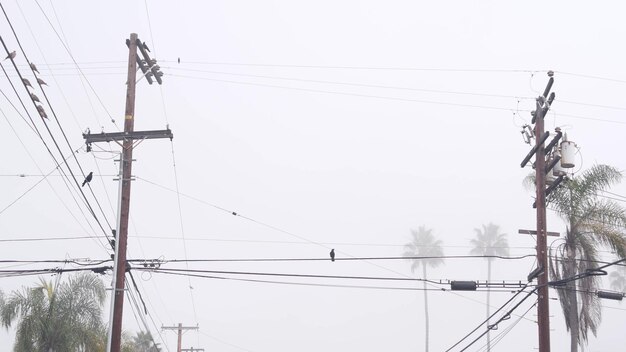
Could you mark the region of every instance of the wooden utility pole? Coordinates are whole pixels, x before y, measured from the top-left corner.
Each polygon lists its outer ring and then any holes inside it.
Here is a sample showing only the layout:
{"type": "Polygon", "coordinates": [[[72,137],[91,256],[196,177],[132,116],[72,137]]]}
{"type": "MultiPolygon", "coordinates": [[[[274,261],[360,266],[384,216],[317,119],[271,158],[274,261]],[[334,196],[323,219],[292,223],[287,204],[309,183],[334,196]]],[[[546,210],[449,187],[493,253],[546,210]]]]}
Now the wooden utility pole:
{"type": "Polygon", "coordinates": [[[127,243],[130,203],[130,196],[134,140],[138,140],[158,138],[167,138],[172,139],[173,135],[169,129],[157,131],[134,132],[136,73],[138,64],[151,85],[152,83],[150,76],[154,75],[159,78],[159,84],[162,73],[158,71],[158,67],[154,59],[150,68],[145,70],[145,62],[137,56],[138,46],[144,56],[147,55],[136,33],[131,33],[130,40],[125,41],[129,48],[126,99],[125,109],[124,132],[116,133],[83,134],[83,138],[86,140],[87,150],[91,150],[91,143],[98,142],[109,142],[114,141],[122,146],[120,165],[121,172],[120,181],[120,196],[118,210],[118,216],[115,247],[115,261],[113,277],[112,312],[107,350],[109,352],[120,352],[125,282],[125,274],[128,268],[126,260],[127,243]]]}
{"type": "MultiPolygon", "coordinates": [[[[116,253],[115,258],[116,262],[114,295],[114,303],[110,352],[120,352],[121,339],[125,281],[127,241],[130,204],[130,195],[132,163],[133,141],[125,139],[122,145],[121,162],[122,175],[120,181],[122,185],[121,196],[121,202],[117,235],[116,242],[116,253]]],[[[130,37],[130,42],[128,62],[127,82],[127,86],[125,110],[124,133],[132,133],[134,129],[135,93],[136,84],[135,80],[136,72],[137,50],[137,33],[132,33],[130,37]]]]}
{"type": "Polygon", "coordinates": [[[524,167],[534,154],[535,160],[536,199],[534,205],[536,209],[537,241],[536,245],[538,268],[529,275],[529,281],[536,275],[538,282],[538,330],[539,352],[550,352],[549,303],[547,239],[548,234],[546,220],[546,195],[563,180],[562,176],[546,190],[546,174],[551,171],[555,163],[550,163],[546,168],[546,151],[556,144],[560,137],[560,133],[547,147],[543,146],[550,134],[544,131],[544,118],[555,97],[555,93],[548,95],[554,82],[553,74],[551,70],[548,74],[550,78],[543,95],[539,96],[536,101],[536,108],[533,114],[532,121],[535,125],[534,129],[535,145],[520,165],[524,167]]]}
{"type": "MultiPolygon", "coordinates": [[[[538,265],[543,268],[542,272],[538,275],[538,316],[539,352],[550,352],[549,311],[548,283],[547,240],[546,207],[545,180],[545,151],[543,145],[539,145],[539,138],[536,138],[536,144],[537,148],[535,161],[536,181],[536,191],[537,251],[537,257],[538,265]]],[[[536,114],[535,135],[540,136],[544,135],[544,123],[543,102],[540,100],[545,100],[545,96],[541,96],[536,103],[536,114]]],[[[551,76],[549,86],[553,79],[551,76]]]]}
{"type": "MultiPolygon", "coordinates": [[[[194,351],[194,349],[182,349],[182,338],[183,330],[198,330],[198,326],[192,327],[186,327],[181,324],[183,323],[179,323],[178,326],[162,326],[162,330],[177,330],[178,336],[177,352],[186,351],[194,351]]],[[[201,350],[197,350],[195,351],[199,351],[201,350]]]]}

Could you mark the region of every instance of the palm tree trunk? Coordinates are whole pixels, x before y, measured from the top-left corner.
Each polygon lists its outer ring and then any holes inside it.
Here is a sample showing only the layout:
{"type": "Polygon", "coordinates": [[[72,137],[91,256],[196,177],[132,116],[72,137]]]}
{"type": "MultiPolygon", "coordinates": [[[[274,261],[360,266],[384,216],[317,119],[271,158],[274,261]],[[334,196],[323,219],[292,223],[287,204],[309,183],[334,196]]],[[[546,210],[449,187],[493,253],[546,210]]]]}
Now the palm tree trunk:
{"type": "MultiPolygon", "coordinates": [[[[423,281],[425,310],[425,315],[424,313],[425,319],[425,352],[429,352],[429,324],[428,305],[427,290],[426,281],[423,281]]],[[[423,279],[426,280],[427,276],[427,272],[426,265],[422,265],[423,271],[423,279]]]]}
{"type": "MultiPolygon", "coordinates": [[[[487,298],[486,311],[487,325],[489,328],[490,322],[489,323],[490,310],[490,290],[491,289],[487,288],[487,298]]],[[[489,352],[491,347],[490,340],[490,329],[488,329],[487,332],[487,352],[489,352]]],[[[488,281],[492,280],[491,279],[491,258],[487,259],[488,263],[488,281]]]]}
{"type": "MultiPolygon", "coordinates": [[[[576,282],[572,281],[567,284],[567,294],[569,298],[570,309],[567,317],[570,329],[570,348],[571,352],[578,352],[579,333],[580,335],[579,320],[576,286],[576,282]]],[[[566,277],[570,277],[576,274],[576,263],[575,252],[570,250],[568,253],[568,273],[566,277]]]]}

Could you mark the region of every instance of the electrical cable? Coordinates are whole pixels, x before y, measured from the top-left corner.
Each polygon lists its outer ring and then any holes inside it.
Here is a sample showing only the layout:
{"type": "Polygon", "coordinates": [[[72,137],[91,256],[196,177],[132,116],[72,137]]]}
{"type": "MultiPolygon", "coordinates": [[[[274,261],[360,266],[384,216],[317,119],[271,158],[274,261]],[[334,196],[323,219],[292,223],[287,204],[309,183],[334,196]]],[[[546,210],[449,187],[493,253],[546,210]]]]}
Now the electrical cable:
{"type": "MultiPolygon", "coordinates": [[[[483,325],[489,322],[489,320],[495,316],[499,312],[503,309],[510,303],[519,295],[526,289],[530,282],[529,281],[522,289],[518,290],[515,294],[488,317],[483,321],[475,328],[463,337],[457,342],[444,352],[448,352],[461,343],[475,332],[483,325]]],[[[531,294],[538,288],[536,288],[528,293],[531,294]]],[[[479,336],[482,337],[483,335],[479,336]]]]}
{"type": "Polygon", "coordinates": [[[202,334],[220,343],[237,349],[246,352],[254,352],[250,350],[237,345],[233,344],[217,338],[201,331],[199,330],[198,329],[199,334],[202,334]]]}
{"type": "MultiPolygon", "coordinates": [[[[54,117],[58,127],[68,147],[72,150],[71,145],[54,109],[42,84],[38,79],[37,82],[51,112],[54,117]]],[[[23,47],[3,6],[0,2],[0,9],[2,9],[4,15],[13,33],[17,43],[26,61],[30,62],[23,47]]],[[[113,229],[109,221],[104,212],[98,199],[95,195],[90,185],[88,185],[92,195],[106,222],[110,230],[113,229]]],[[[87,207],[89,208],[96,221],[102,229],[105,234],[106,233],[85,195],[80,186],[79,190],[86,202],[87,207]]],[[[44,120],[44,125],[48,131],[57,149],[62,156],[63,154],[55,139],[46,122],[44,120]]],[[[74,153],[71,153],[83,177],[87,176],[86,175],[78,159],[74,153]]],[[[74,174],[67,164],[66,165],[78,188],[79,183],[74,174]]],[[[20,72],[13,59],[10,61],[12,61],[19,76],[22,77],[20,72]]],[[[8,49],[2,39],[3,45],[8,54],[8,49]]],[[[31,66],[32,73],[36,76],[35,71],[31,66]]],[[[33,100],[35,107],[37,106],[33,100]]]]}
{"type": "MultiPolygon", "coordinates": [[[[134,294],[127,280],[125,282],[126,286],[134,306],[137,310],[138,314],[146,332],[148,333],[155,348],[157,345],[156,341],[155,341],[147,322],[141,313],[141,310],[138,304],[137,299],[134,294]]],[[[141,293],[135,281],[131,271],[127,272],[130,275],[135,291],[143,305],[144,310],[146,315],[150,317],[146,306],[141,293]]],[[[152,319],[152,322],[154,326],[161,341],[168,351],[167,345],[161,334],[159,329],[156,325],[152,319]]]]}
{"type": "MultiPolygon", "coordinates": [[[[506,319],[510,318],[511,313],[512,313],[529,297],[534,294],[537,289],[538,288],[536,288],[528,292],[526,296],[512,308],[508,310],[506,314],[504,315],[493,324],[489,327],[481,334],[472,341],[465,347],[461,350],[458,352],[462,352],[466,350],[488,333],[491,329],[491,326],[496,326],[501,322],[506,319]]],[[[449,348],[446,352],[450,351],[450,349],[449,348]]]]}
{"type": "MultiPolygon", "coordinates": [[[[220,276],[218,275],[206,275],[181,272],[172,272],[165,270],[147,269],[145,268],[135,267],[134,270],[140,270],[162,274],[177,276],[189,276],[199,278],[224,280],[260,283],[276,284],[298,286],[326,287],[341,288],[369,289],[382,290],[409,291],[429,291],[450,292],[450,290],[443,288],[431,288],[407,287],[376,286],[366,285],[355,285],[335,284],[315,283],[305,282],[283,281],[244,278],[220,276]]],[[[510,293],[512,290],[498,289],[490,289],[490,292],[497,292],[510,293]]]]}
{"type": "MultiPolygon", "coordinates": [[[[26,152],[36,167],[42,174],[37,176],[44,176],[41,168],[22,140],[17,133],[13,125],[8,118],[2,109],[0,107],[0,112],[3,116],[23,148],[26,152]]],[[[49,179],[46,176],[46,181],[55,195],[64,207],[79,226],[85,233],[89,233],[88,232],[83,225],[62,198],[53,186],[49,179]]],[[[95,234],[95,232],[93,228],[82,211],[81,211],[87,222],[89,226],[92,230],[95,234]]],[[[9,101],[17,112],[17,109],[10,100],[9,101]]],[[[94,239],[92,236],[86,236],[87,238],[94,239]]],[[[2,91],[2,93],[8,101],[8,98],[2,91]]],[[[77,204],[79,203],[74,199],[77,204]]],[[[18,111],[18,114],[22,115],[18,111]]],[[[21,117],[25,120],[23,116],[21,117]]],[[[32,130],[32,126],[28,125],[30,126],[32,130]]]]}
{"type": "Polygon", "coordinates": [[[162,67],[167,69],[194,72],[216,74],[232,76],[268,79],[288,81],[313,83],[337,85],[368,88],[375,88],[411,91],[433,93],[472,96],[480,97],[503,98],[529,100],[534,100],[536,97],[522,97],[510,95],[456,91],[430,89],[381,85],[371,84],[353,83],[333,81],[306,79],[289,77],[260,75],[218,71],[213,71],[193,69],[188,69],[172,66],[170,67],[162,67]]]}
{"type": "MultiPolygon", "coordinates": [[[[101,229],[106,236],[107,234],[86,197],[75,176],[68,164],[65,164],[71,176],[79,191],[83,197],[85,204],[101,229]]],[[[42,118],[44,125],[50,136],[58,152],[63,156],[63,154],[55,138],[44,119],[42,118]]],[[[40,138],[51,156],[59,168],[59,170],[62,170],[61,165],[56,158],[48,146],[43,139],[43,137],[38,133],[40,138]]],[[[17,72],[27,92],[28,92],[25,82],[13,59],[10,59],[17,72]]],[[[20,97],[12,83],[11,84],[15,92],[32,122],[34,127],[35,125],[30,116],[20,97]]],[[[7,54],[9,54],[9,51],[3,39],[0,35],[0,40],[7,54]]],[[[14,31],[15,36],[20,48],[22,47],[17,36],[14,31]]],[[[5,11],[5,15],[12,29],[12,26],[5,11]]],[[[32,100],[33,105],[37,108],[37,104],[32,100]]],[[[2,65],[1,66],[6,76],[6,71],[2,65]]],[[[2,4],[0,2],[0,8],[4,11],[2,4]]],[[[22,49],[22,53],[26,56],[23,50],[22,49]]],[[[40,86],[41,88],[41,83],[38,82],[40,86]]],[[[58,121],[55,114],[55,119],[58,121]]],[[[106,246],[102,246],[106,249],[106,246]]],[[[38,131],[36,127],[34,128],[38,131]]],[[[69,147],[69,141],[68,144],[69,147]]]]}
{"type": "MultiPolygon", "coordinates": [[[[471,108],[500,111],[511,111],[510,108],[494,106],[473,104],[459,103],[441,101],[417,99],[395,97],[367,94],[333,91],[317,89],[293,87],[267,84],[208,78],[174,74],[170,74],[167,76],[190,79],[201,80],[225,83],[263,87],[268,88],[274,88],[298,91],[349,96],[386,100],[408,102],[426,104],[443,105],[447,106],[471,108]]],[[[614,120],[593,117],[580,115],[559,113],[560,116],[593,121],[620,124],[626,124],[626,121],[614,120]]],[[[525,109],[520,111],[531,113],[531,109],[525,109]]]]}
{"type": "MultiPolygon", "coordinates": [[[[26,24],[29,31],[32,39],[36,46],[45,65],[48,66],[46,56],[40,46],[38,41],[26,16],[18,0],[16,4],[23,19],[26,24]]],[[[70,103],[69,102],[57,79],[57,77],[52,70],[49,70],[50,75],[52,78],[59,92],[71,114],[75,123],[79,130],[81,129],[80,125],[70,103]]],[[[51,1],[51,5],[56,18],[56,12],[51,1]]],[[[91,105],[93,111],[93,105],[90,100],[88,96],[87,97],[90,105],[91,105]]],[[[62,28],[59,22],[59,26],[65,38],[65,35],[62,28]]],[[[86,92],[86,89],[83,84],[83,88],[86,92]]],[[[100,123],[98,120],[98,126],[100,123]]],[[[95,116],[97,120],[97,116],[95,116]]]]}
{"type": "MultiPolygon", "coordinates": [[[[493,259],[514,260],[518,260],[532,257],[536,257],[536,254],[526,254],[528,255],[512,256],[486,255],[465,255],[421,256],[365,257],[348,257],[344,258],[340,257],[335,257],[334,261],[357,261],[380,260],[419,260],[442,259],[493,259]]],[[[233,259],[177,259],[165,260],[159,261],[162,263],[192,262],[281,262],[304,261],[329,261],[331,258],[237,258],[233,259]]],[[[128,259],[129,262],[138,262],[145,261],[145,259],[128,259]]]]}
{"type": "Polygon", "coordinates": [[[83,72],[80,66],[79,66],[71,52],[64,42],[52,23],[38,1],[35,1],[41,12],[46,19],[48,23],[66,51],[72,60],[75,66],[82,76],[98,100],[100,104],[109,117],[114,126],[119,130],[120,130],[111,114],[106,107],[106,106],[100,97],[95,90],[91,83],[83,72]]]}
{"type": "MultiPolygon", "coordinates": [[[[42,182],[47,179],[48,176],[59,169],[60,165],[56,167],[55,167],[47,174],[46,174],[40,179],[15,199],[2,209],[0,210],[0,214],[1,214],[15,204],[21,199],[25,196],[37,186],[42,182]]],[[[69,155],[62,161],[61,165],[66,163],[70,156],[69,155]]]]}
{"type": "MultiPolygon", "coordinates": [[[[534,301],[536,302],[532,305],[523,313],[510,325],[503,331],[496,336],[492,341],[491,346],[492,350],[506,335],[512,331],[515,326],[529,313],[531,309],[532,309],[537,305],[538,301],[534,301]]],[[[484,349],[488,347],[487,343],[483,348],[484,349]]]]}
{"type": "MultiPolygon", "coordinates": [[[[345,92],[333,91],[319,89],[292,87],[268,84],[247,82],[228,80],[208,78],[174,74],[170,74],[167,76],[182,78],[217,82],[244,85],[256,86],[268,88],[274,88],[298,91],[339,95],[388,100],[397,101],[418,103],[450,106],[482,109],[500,111],[510,111],[510,108],[484,105],[471,104],[440,101],[419,99],[403,98],[397,97],[366,94],[345,92]]],[[[571,115],[562,115],[566,117],[571,115]]]]}

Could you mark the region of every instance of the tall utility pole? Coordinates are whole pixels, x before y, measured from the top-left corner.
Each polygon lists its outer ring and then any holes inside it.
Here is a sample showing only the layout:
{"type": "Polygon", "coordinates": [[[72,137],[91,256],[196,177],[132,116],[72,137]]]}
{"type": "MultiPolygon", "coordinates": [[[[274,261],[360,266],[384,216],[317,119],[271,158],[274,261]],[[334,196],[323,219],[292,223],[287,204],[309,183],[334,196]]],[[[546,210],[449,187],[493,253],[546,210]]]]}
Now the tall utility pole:
{"type": "MultiPolygon", "coordinates": [[[[535,200],[536,211],[537,231],[536,229],[537,240],[536,251],[537,249],[538,275],[538,326],[539,352],[550,352],[549,305],[548,278],[547,232],[546,215],[546,195],[559,184],[557,183],[551,185],[549,189],[546,189],[546,174],[551,171],[554,164],[551,163],[547,169],[546,164],[546,150],[550,148],[544,148],[544,144],[549,136],[549,132],[544,132],[544,118],[554,99],[555,93],[548,95],[554,82],[553,74],[551,70],[548,74],[550,78],[543,95],[538,97],[536,101],[536,108],[533,114],[532,122],[535,123],[534,133],[535,137],[535,145],[520,165],[524,167],[534,154],[535,159],[536,201],[535,200]]],[[[556,138],[550,145],[557,142],[556,138]]],[[[556,137],[560,138],[560,134],[556,137]]]]}
{"type": "MultiPolygon", "coordinates": [[[[536,191],[537,245],[537,260],[543,269],[542,273],[538,277],[538,318],[539,352],[550,352],[549,313],[549,293],[547,283],[548,282],[547,241],[546,206],[545,181],[545,151],[542,145],[539,144],[539,138],[536,138],[536,144],[537,148],[535,161],[536,181],[536,191]]],[[[535,114],[536,119],[535,130],[535,136],[541,136],[544,134],[544,123],[543,102],[548,97],[545,97],[553,82],[553,78],[551,76],[546,92],[543,96],[537,99],[535,114]]]]}
{"type": "Polygon", "coordinates": [[[120,196],[118,210],[118,216],[115,246],[115,261],[113,277],[112,311],[107,350],[109,352],[120,352],[125,282],[125,274],[128,269],[126,258],[128,228],[130,205],[130,193],[134,140],[139,140],[157,138],[167,138],[172,139],[173,135],[169,129],[157,131],[134,132],[135,94],[137,65],[141,68],[149,83],[153,84],[150,76],[155,75],[160,85],[162,72],[158,72],[158,67],[155,60],[143,60],[138,57],[137,52],[138,46],[144,56],[146,56],[145,50],[136,33],[131,33],[130,38],[127,42],[129,50],[126,100],[125,109],[124,132],[113,133],[83,134],[83,138],[86,140],[87,150],[91,150],[91,143],[98,142],[108,142],[115,141],[122,146],[120,165],[121,170],[120,185],[120,196]],[[149,73],[145,67],[147,61],[151,65],[149,73]]]}
{"type": "Polygon", "coordinates": [[[198,326],[192,327],[186,327],[181,324],[183,323],[179,323],[178,326],[162,326],[161,330],[177,330],[178,336],[177,352],[185,351],[189,351],[189,349],[182,350],[182,338],[183,330],[198,330],[198,326]]]}

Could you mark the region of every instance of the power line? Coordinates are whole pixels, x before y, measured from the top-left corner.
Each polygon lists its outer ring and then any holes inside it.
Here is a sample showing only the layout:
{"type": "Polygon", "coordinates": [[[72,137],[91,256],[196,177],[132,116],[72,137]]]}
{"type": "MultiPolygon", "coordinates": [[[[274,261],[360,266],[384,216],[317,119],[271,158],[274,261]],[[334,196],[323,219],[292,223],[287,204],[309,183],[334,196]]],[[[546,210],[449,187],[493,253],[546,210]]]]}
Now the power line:
{"type": "MultiPolygon", "coordinates": [[[[278,284],[285,285],[302,286],[323,287],[346,288],[365,289],[411,291],[428,291],[453,292],[443,287],[437,288],[402,287],[382,286],[360,285],[331,284],[323,283],[300,282],[288,281],[281,281],[232,277],[228,277],[216,275],[210,275],[196,274],[184,272],[173,272],[166,270],[145,269],[137,267],[133,270],[143,270],[160,274],[164,274],[178,276],[189,276],[199,278],[225,280],[258,283],[278,284]]],[[[489,289],[490,292],[503,292],[510,293],[511,289],[489,289]]]]}
{"type": "MultiPolygon", "coordinates": [[[[264,272],[240,271],[210,270],[188,269],[180,269],[153,267],[143,267],[137,266],[133,269],[145,270],[155,272],[174,273],[213,274],[224,275],[262,276],[267,277],[311,278],[320,279],[334,279],[357,280],[380,281],[411,282],[424,282],[439,286],[451,284],[448,280],[437,280],[417,278],[397,277],[363,276],[337,275],[303,274],[286,273],[264,272]]],[[[510,282],[504,282],[498,281],[486,282],[477,282],[478,286],[488,288],[499,286],[504,288],[512,286],[521,287],[520,281],[510,282]]],[[[528,284],[523,286],[524,289],[528,284]]]]}
{"type": "MultiPolygon", "coordinates": [[[[486,255],[460,255],[426,256],[398,256],[376,257],[335,257],[334,261],[361,261],[384,260],[419,260],[442,259],[491,259],[516,260],[528,258],[537,256],[534,254],[526,254],[528,255],[512,256],[486,255]]],[[[195,262],[283,262],[306,261],[329,261],[331,258],[246,258],[224,259],[186,259],[169,259],[159,260],[160,263],[177,263],[184,262],[188,263],[195,262]]],[[[127,259],[131,262],[138,262],[145,261],[145,259],[127,259]]]]}
{"type": "MultiPolygon", "coordinates": [[[[222,242],[245,243],[274,244],[286,244],[309,245],[312,243],[300,241],[261,240],[249,239],[234,239],[226,238],[204,237],[193,237],[185,236],[186,241],[199,241],[222,242]]],[[[0,239],[0,242],[23,242],[32,241],[73,240],[78,240],[91,238],[93,237],[77,235],[78,236],[65,236],[43,237],[17,238],[6,238],[0,239]]],[[[346,242],[320,242],[320,244],[331,246],[360,246],[383,247],[403,247],[406,245],[387,243],[368,243],[346,242]]],[[[174,240],[179,241],[181,237],[167,236],[140,235],[136,233],[132,238],[141,239],[174,240]]],[[[475,248],[477,247],[462,245],[442,245],[441,248],[475,248]]],[[[506,247],[512,249],[534,249],[534,247],[519,246],[506,247]]],[[[419,246],[427,248],[430,246],[419,246]]],[[[494,249],[499,247],[490,247],[494,249]]]]}
{"type": "MultiPolygon", "coordinates": [[[[20,195],[6,206],[2,209],[0,210],[0,214],[1,214],[15,204],[21,199],[25,196],[37,186],[42,182],[55,171],[59,170],[60,166],[61,165],[59,165],[55,167],[47,174],[46,174],[40,179],[20,195]]],[[[66,163],[70,156],[69,155],[62,161],[62,165],[66,163]]]]}
{"type": "MultiPolygon", "coordinates": [[[[39,138],[56,165],[58,169],[63,175],[64,183],[77,206],[85,218],[89,226],[93,229],[87,218],[83,212],[81,207],[75,197],[68,183],[69,180],[59,162],[39,131],[23,101],[12,81],[8,77],[7,71],[0,62],[0,67],[4,73],[12,88],[28,117],[36,134],[39,138]]],[[[17,73],[26,89],[28,92],[28,88],[26,87],[20,72],[17,67],[13,58],[11,61],[15,68],[17,73]]],[[[8,53],[8,49],[5,44],[3,39],[0,35],[0,39],[6,52],[8,53]]],[[[51,132],[44,121],[45,126],[56,145],[56,142],[51,132]]],[[[93,209],[91,209],[83,192],[83,194],[84,200],[94,216],[93,209]]],[[[75,182],[77,182],[67,164],[66,166],[74,178],[75,182]]],[[[104,230],[96,216],[96,220],[104,232],[104,230]]],[[[63,153],[60,150],[57,144],[57,148],[63,157],[63,153]]],[[[106,249],[106,247],[101,242],[100,244],[106,249]]],[[[2,4],[0,2],[0,8],[2,8],[2,4]]],[[[83,191],[79,187],[79,191],[83,191]]]]}
{"type": "MultiPolygon", "coordinates": [[[[38,78],[37,82],[52,114],[54,117],[58,127],[68,147],[72,150],[71,145],[54,109],[41,83],[38,78]]],[[[30,62],[22,45],[4,8],[0,2],[0,7],[13,33],[20,50],[27,62],[30,62]]],[[[88,207],[105,234],[106,233],[85,195],[80,186],[78,189],[82,195],[88,207]]],[[[112,227],[103,211],[99,201],[90,186],[88,186],[109,228],[112,229],[112,227]]],[[[62,156],[63,154],[59,146],[48,126],[44,120],[44,124],[57,149],[62,156]]],[[[84,178],[86,175],[74,152],[72,155],[84,178]]],[[[79,184],[74,175],[74,174],[67,164],[66,165],[77,187],[79,184]]],[[[11,60],[20,77],[22,77],[13,59],[11,60]]],[[[1,41],[8,55],[8,50],[3,40],[1,41]]],[[[34,70],[31,66],[31,71],[35,74],[34,70]]],[[[34,101],[33,104],[37,106],[34,101]]]]}
{"type": "MultiPolygon", "coordinates": [[[[462,72],[467,73],[530,73],[547,72],[547,70],[535,70],[513,69],[482,69],[460,68],[441,68],[433,67],[427,68],[391,66],[360,66],[338,65],[309,65],[287,64],[246,63],[222,62],[198,61],[185,61],[190,64],[209,65],[243,66],[264,67],[297,68],[326,69],[337,69],[360,70],[378,70],[401,71],[445,72],[454,72],[458,73],[462,72]]],[[[167,62],[174,63],[175,61],[164,60],[161,62],[167,62]]]]}
{"type": "Polygon", "coordinates": [[[43,9],[37,0],[36,3],[40,10],[43,15],[61,43],[64,48],[72,60],[72,61],[96,97],[102,107],[109,117],[114,126],[119,130],[119,127],[115,124],[115,120],[110,113],[102,100],[95,90],[91,83],[83,72],[80,66],[79,66],[71,52],[59,34],[43,9]]]}
{"type": "MultiPolygon", "coordinates": [[[[515,109],[504,107],[485,105],[461,103],[420,99],[403,98],[399,97],[377,95],[334,91],[309,88],[292,87],[269,84],[247,82],[219,79],[190,76],[184,75],[171,74],[168,76],[191,79],[243,85],[256,86],[268,88],[274,88],[298,91],[339,95],[386,100],[418,103],[470,108],[510,112],[515,109]]],[[[626,124],[626,121],[613,120],[573,114],[559,113],[558,115],[562,117],[568,117],[578,119],[619,124],[626,124]]],[[[521,109],[516,112],[532,112],[528,109],[521,109]]]]}
{"type": "Polygon", "coordinates": [[[226,75],[232,76],[256,78],[279,80],[301,82],[326,84],[350,86],[356,87],[373,88],[413,91],[421,92],[460,95],[485,97],[498,98],[505,98],[525,100],[534,100],[536,97],[525,97],[510,95],[483,93],[456,91],[431,89],[406,87],[381,85],[332,81],[308,79],[288,77],[248,74],[218,71],[214,71],[194,69],[188,69],[172,66],[164,68],[175,70],[226,75]]]}
{"type": "MultiPolygon", "coordinates": [[[[278,85],[258,83],[237,81],[220,79],[208,78],[183,75],[171,74],[168,76],[191,79],[226,83],[264,87],[317,93],[330,94],[368,98],[387,100],[408,102],[428,104],[441,105],[460,107],[472,108],[510,112],[512,108],[483,105],[460,103],[430,100],[405,98],[367,94],[334,91],[318,89],[282,86],[278,85]]],[[[571,115],[560,114],[560,116],[569,116],[571,115]]],[[[530,110],[519,110],[522,111],[526,111],[530,112],[530,110]]]]}

